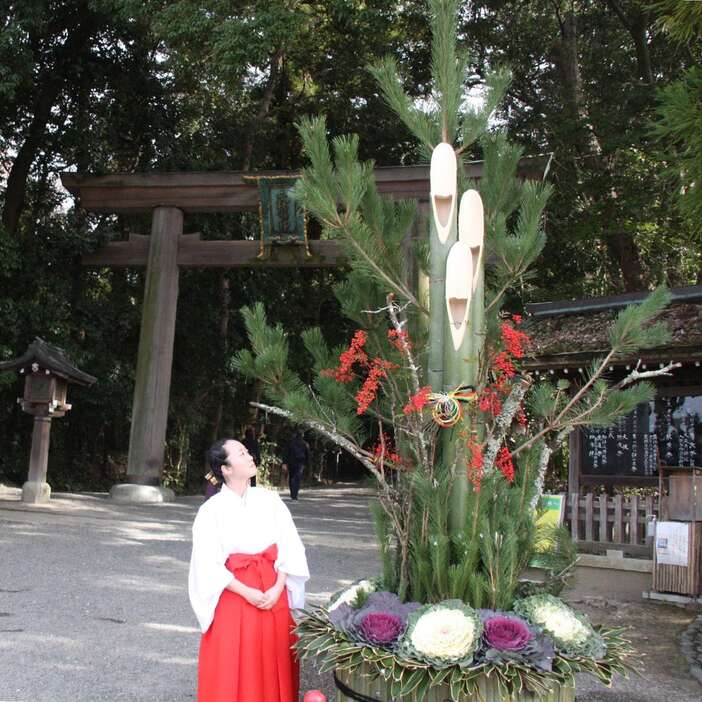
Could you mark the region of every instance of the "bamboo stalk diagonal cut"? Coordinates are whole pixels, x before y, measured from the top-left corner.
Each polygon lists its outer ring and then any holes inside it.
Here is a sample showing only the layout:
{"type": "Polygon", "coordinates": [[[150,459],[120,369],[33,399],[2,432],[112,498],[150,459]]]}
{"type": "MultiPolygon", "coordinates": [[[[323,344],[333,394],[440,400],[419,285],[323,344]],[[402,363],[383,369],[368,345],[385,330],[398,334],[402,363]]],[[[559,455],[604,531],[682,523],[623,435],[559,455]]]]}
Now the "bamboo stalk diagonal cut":
{"type": "Polygon", "coordinates": [[[432,153],[430,171],[431,205],[437,233],[440,241],[443,245],[448,238],[455,216],[457,204],[457,161],[454,149],[450,144],[442,142],[436,146],[432,153]]]}
{"type": "Polygon", "coordinates": [[[471,249],[463,242],[457,241],[450,249],[446,263],[446,302],[449,320],[449,325],[454,351],[459,349],[467,330],[469,312],[473,289],[473,261],[471,249]]]}
{"type": "Polygon", "coordinates": [[[458,240],[470,247],[472,260],[472,292],[475,293],[479,280],[479,274],[483,260],[484,252],[484,211],[483,204],[480,194],[475,190],[471,189],[463,193],[460,204],[458,220],[458,240]]]}

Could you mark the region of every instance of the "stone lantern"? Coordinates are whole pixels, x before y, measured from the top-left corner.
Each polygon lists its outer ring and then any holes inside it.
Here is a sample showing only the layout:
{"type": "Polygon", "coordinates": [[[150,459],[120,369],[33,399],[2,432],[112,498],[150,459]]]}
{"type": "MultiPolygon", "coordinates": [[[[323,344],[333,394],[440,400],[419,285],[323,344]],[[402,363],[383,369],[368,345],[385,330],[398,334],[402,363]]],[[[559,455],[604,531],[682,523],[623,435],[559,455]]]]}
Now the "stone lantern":
{"type": "Polygon", "coordinates": [[[23,411],[34,416],[34,423],[28,479],[23,485],[22,498],[23,502],[38,503],[48,502],[51,490],[46,481],[51,422],[54,417],[62,417],[72,407],[67,402],[67,390],[69,384],[88,386],[96,382],[95,378],[77,369],[60,349],[47,343],[40,338],[36,338],[21,357],[14,360],[0,363],[0,371],[15,371],[25,378],[23,397],[17,399],[23,411]]]}

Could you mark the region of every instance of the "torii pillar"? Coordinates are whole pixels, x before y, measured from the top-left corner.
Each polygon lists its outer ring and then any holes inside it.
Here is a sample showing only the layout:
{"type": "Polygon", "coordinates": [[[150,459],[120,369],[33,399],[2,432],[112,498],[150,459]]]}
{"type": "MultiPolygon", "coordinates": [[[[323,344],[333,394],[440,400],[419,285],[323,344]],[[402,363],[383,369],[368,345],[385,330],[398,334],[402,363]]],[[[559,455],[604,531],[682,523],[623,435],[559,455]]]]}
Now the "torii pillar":
{"type": "MultiPolygon", "coordinates": [[[[146,284],[142,316],[128,455],[127,483],[112,486],[111,495],[115,500],[131,502],[161,502],[173,499],[173,492],[160,485],[164,459],[180,267],[337,267],[345,262],[341,244],[332,240],[309,240],[310,257],[299,247],[274,247],[269,256],[261,258],[259,241],[249,240],[200,241],[199,234],[183,234],[185,214],[196,213],[259,211],[257,185],[244,179],[254,173],[217,172],[93,175],[61,173],[62,184],[76,197],[78,205],[88,212],[127,215],[152,213],[151,236],[131,235],[128,241],[112,241],[95,253],[83,257],[83,264],[96,267],[146,267],[146,284]]],[[[415,199],[426,205],[429,188],[429,167],[425,166],[378,167],[374,171],[379,193],[398,199],[415,199]]],[[[550,157],[539,156],[521,159],[518,170],[522,177],[542,179],[550,157]]],[[[482,162],[471,162],[464,168],[467,178],[478,179],[482,174],[482,162]]],[[[289,172],[269,172],[261,175],[297,175],[289,172]]]]}
{"type": "Polygon", "coordinates": [[[138,502],[143,501],[169,501],[175,498],[173,491],[160,485],[164,459],[179,280],[179,269],[177,259],[179,241],[183,231],[183,211],[174,207],[158,207],[153,212],[139,342],[128,456],[127,483],[113,486],[109,494],[116,501],[138,502]]]}

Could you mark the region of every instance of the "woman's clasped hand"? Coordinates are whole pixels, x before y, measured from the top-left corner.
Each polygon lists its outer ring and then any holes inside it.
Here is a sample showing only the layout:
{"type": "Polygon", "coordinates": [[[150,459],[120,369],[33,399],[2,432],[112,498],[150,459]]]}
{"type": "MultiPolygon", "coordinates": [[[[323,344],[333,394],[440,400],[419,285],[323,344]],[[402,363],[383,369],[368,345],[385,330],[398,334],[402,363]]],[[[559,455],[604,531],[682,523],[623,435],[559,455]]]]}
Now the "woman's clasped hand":
{"type": "Polygon", "coordinates": [[[260,609],[266,610],[270,610],[277,602],[282,593],[282,587],[274,586],[264,592],[255,588],[247,587],[239,593],[248,602],[252,605],[260,609]]]}

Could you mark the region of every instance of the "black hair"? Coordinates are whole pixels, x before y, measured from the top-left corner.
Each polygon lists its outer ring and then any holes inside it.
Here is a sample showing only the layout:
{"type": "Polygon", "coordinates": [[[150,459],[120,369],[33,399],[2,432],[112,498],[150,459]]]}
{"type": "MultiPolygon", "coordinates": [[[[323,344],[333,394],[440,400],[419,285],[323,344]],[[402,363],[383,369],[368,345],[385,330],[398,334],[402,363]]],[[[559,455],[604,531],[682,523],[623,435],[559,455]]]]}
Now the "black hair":
{"type": "Polygon", "coordinates": [[[224,482],[222,471],[222,465],[228,465],[227,460],[228,454],[224,447],[228,440],[227,438],[218,440],[207,450],[205,458],[210,471],[219,482],[224,482]]]}

